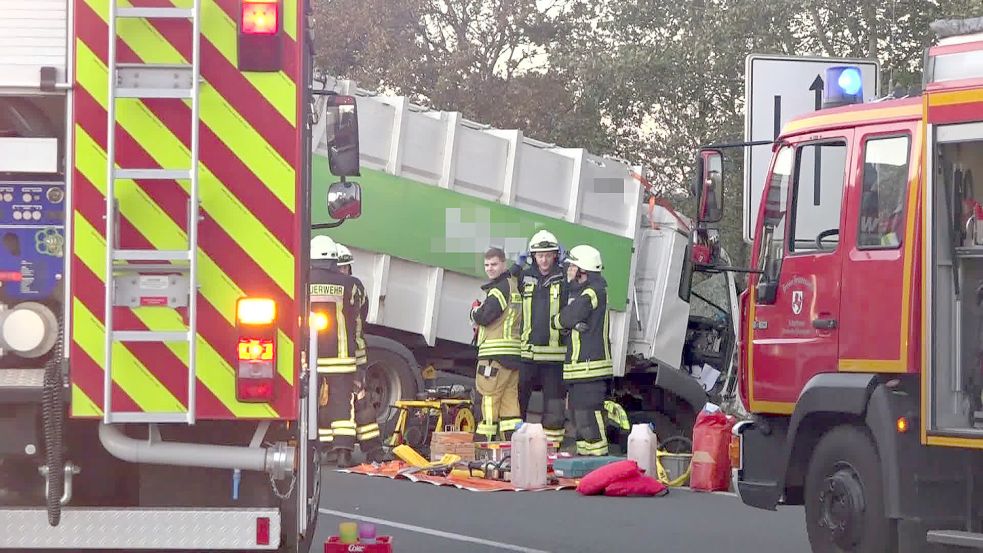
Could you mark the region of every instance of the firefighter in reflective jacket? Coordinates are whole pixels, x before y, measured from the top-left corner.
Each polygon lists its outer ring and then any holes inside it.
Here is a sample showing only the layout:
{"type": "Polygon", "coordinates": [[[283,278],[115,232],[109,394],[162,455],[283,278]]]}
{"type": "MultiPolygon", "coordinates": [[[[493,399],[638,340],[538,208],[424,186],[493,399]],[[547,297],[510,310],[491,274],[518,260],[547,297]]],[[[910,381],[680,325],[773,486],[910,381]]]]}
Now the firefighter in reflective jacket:
{"type": "Polygon", "coordinates": [[[337,453],[337,461],[340,466],[349,466],[356,439],[356,426],[353,415],[353,389],[356,371],[356,340],[358,309],[358,282],[354,277],[341,273],[337,264],[338,256],[336,244],[327,236],[316,236],[311,242],[310,302],[314,327],[317,331],[317,357],[315,361],[320,383],[319,398],[319,441],[322,446],[322,459],[327,460],[328,448],[337,453]]]}
{"type": "Polygon", "coordinates": [[[355,354],[357,370],[354,382],[354,421],[356,425],[356,438],[368,462],[381,462],[383,457],[381,432],[376,417],[377,413],[368,398],[365,389],[367,356],[364,332],[368,311],[368,300],[364,286],[360,280],[352,275],[353,255],[346,246],[337,243],[338,260],[337,264],[341,272],[354,278],[356,282],[356,293],[358,309],[355,338],[356,346],[355,354]]]}
{"type": "Polygon", "coordinates": [[[608,382],[614,376],[609,335],[609,318],[607,308],[606,282],[601,274],[602,264],[600,253],[592,246],[580,245],[571,249],[567,258],[570,265],[567,273],[570,279],[569,302],[552,320],[553,328],[570,331],[563,371],[563,377],[569,391],[569,397],[577,432],[577,455],[606,455],[608,451],[603,411],[608,382]]]}
{"type": "Polygon", "coordinates": [[[567,302],[567,289],[564,272],[559,263],[560,246],[556,237],[547,230],[539,230],[529,241],[529,252],[532,264],[527,266],[523,255],[513,267],[513,274],[518,276],[523,303],[521,345],[524,364],[520,375],[519,392],[520,414],[525,419],[531,394],[535,387],[541,387],[543,396],[543,426],[549,441],[563,442],[565,431],[565,395],[562,366],[566,356],[566,346],[559,330],[552,327],[551,320],[567,302]]]}
{"type": "Polygon", "coordinates": [[[476,388],[482,396],[482,418],[476,433],[490,441],[497,435],[507,441],[521,421],[518,400],[519,371],[522,363],[520,334],[522,322],[521,299],[516,279],[507,272],[505,252],[499,248],[490,248],[485,255],[484,265],[487,276],[492,280],[481,287],[487,294],[483,302],[471,310],[471,319],[478,327],[478,359],[476,375],[476,388]]]}

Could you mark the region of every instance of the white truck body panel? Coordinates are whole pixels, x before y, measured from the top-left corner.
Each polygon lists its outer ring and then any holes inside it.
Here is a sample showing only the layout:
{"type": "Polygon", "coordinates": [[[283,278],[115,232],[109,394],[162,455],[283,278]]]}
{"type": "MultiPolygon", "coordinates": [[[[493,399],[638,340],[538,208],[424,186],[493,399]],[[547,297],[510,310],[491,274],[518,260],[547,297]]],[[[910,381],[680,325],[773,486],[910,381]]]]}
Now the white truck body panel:
{"type": "Polygon", "coordinates": [[[42,67],[54,67],[57,71],[57,83],[63,83],[67,81],[66,71],[68,56],[69,0],[0,0],[0,89],[36,89],[40,87],[40,72],[42,67]]]}

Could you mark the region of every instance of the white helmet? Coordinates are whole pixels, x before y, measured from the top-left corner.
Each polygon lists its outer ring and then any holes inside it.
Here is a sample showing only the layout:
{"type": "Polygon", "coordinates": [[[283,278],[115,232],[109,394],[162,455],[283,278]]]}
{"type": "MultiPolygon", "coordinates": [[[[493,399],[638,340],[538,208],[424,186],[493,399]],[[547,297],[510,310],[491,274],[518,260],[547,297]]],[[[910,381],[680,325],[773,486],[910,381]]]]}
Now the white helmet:
{"type": "Polygon", "coordinates": [[[310,256],[311,260],[338,260],[338,252],[336,243],[329,236],[320,235],[312,238],[310,256]]]}
{"type": "Polygon", "coordinates": [[[601,256],[599,251],[593,247],[588,245],[579,245],[572,248],[569,253],[567,258],[570,263],[587,272],[600,272],[603,267],[601,256]]]}
{"type": "Polygon", "coordinates": [[[539,252],[559,251],[559,244],[557,238],[550,232],[544,229],[536,232],[529,241],[529,249],[530,253],[539,252]]]}
{"type": "Polygon", "coordinates": [[[354,260],[353,256],[349,249],[345,246],[340,243],[336,244],[337,258],[337,262],[338,266],[347,266],[352,264],[354,260]]]}

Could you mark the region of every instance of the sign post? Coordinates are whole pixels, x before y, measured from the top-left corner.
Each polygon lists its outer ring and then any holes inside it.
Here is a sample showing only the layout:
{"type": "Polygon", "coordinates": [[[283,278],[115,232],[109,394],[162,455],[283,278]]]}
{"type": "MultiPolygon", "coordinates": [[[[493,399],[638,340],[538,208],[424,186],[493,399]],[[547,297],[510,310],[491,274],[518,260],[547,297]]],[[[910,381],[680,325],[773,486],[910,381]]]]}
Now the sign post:
{"type": "MultiPolygon", "coordinates": [[[[872,60],[759,55],[751,54],[746,59],[745,88],[745,141],[775,140],[786,123],[795,117],[822,109],[825,69],[836,66],[849,65],[858,67],[861,72],[865,103],[876,97],[879,86],[879,63],[872,60]]],[[[744,241],[751,243],[772,152],[768,145],[747,147],[744,161],[743,228],[744,241]]]]}

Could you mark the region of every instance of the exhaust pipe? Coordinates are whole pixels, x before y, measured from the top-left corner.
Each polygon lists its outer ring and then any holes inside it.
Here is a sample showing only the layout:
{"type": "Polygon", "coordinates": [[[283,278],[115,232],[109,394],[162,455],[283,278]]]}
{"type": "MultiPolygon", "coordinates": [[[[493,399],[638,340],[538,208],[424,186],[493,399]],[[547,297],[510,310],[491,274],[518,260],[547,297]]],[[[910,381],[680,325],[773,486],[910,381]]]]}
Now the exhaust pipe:
{"type": "Polygon", "coordinates": [[[269,473],[274,479],[281,479],[293,471],[295,450],[284,442],[277,442],[270,448],[256,447],[248,447],[146,440],[131,438],[112,425],[99,424],[99,438],[106,450],[114,456],[127,462],[138,463],[225,469],[238,469],[269,473]]]}

